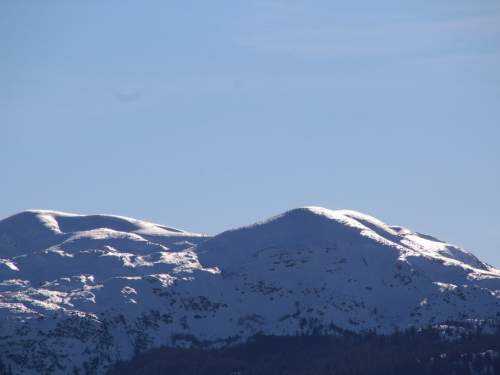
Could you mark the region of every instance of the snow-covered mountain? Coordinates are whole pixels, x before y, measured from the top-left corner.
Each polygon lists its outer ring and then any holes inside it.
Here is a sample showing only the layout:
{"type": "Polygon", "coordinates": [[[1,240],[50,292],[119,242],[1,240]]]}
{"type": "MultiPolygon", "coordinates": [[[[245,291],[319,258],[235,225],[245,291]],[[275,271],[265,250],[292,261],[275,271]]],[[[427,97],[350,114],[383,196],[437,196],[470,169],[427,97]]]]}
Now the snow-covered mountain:
{"type": "Polygon", "coordinates": [[[248,226],[232,229],[212,237],[122,217],[105,215],[82,216],[51,211],[33,210],[20,213],[0,221],[0,359],[19,373],[72,373],[74,367],[92,369],[101,374],[114,362],[159,345],[190,345],[194,338],[223,344],[227,339],[241,341],[258,332],[283,335],[314,331],[334,334],[336,326],[359,331],[373,329],[384,333],[411,325],[420,326],[452,320],[485,320],[500,315],[500,272],[458,247],[401,227],[389,226],[372,217],[352,211],[303,207],[248,226]]]}

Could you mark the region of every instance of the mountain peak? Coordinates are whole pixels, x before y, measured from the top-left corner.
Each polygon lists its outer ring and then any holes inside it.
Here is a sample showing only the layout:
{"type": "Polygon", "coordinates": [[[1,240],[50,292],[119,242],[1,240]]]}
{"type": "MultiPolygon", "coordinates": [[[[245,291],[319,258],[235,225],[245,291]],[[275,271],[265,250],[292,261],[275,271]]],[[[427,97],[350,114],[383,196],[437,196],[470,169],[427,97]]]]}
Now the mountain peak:
{"type": "Polygon", "coordinates": [[[283,213],[262,221],[239,228],[233,230],[263,225],[275,221],[283,221],[292,226],[298,224],[306,226],[316,225],[322,221],[326,223],[332,220],[347,226],[355,228],[364,229],[375,226],[388,232],[395,235],[397,233],[383,222],[371,216],[352,210],[343,209],[337,210],[333,210],[317,206],[304,206],[289,210],[283,213]]]}
{"type": "Polygon", "coordinates": [[[476,269],[487,270],[493,269],[481,262],[472,254],[457,246],[446,243],[431,236],[396,226],[390,226],[369,215],[351,210],[331,210],[326,208],[314,206],[305,206],[290,210],[267,219],[248,225],[228,230],[210,239],[199,246],[200,257],[212,267],[218,266],[235,267],[253,254],[266,248],[294,246],[327,247],[332,245],[341,246],[350,243],[358,243],[362,246],[381,246],[389,250],[394,250],[401,253],[403,258],[408,255],[431,257],[443,262],[456,261],[476,269]]]}
{"type": "Polygon", "coordinates": [[[0,222],[0,242],[3,238],[2,258],[22,255],[29,251],[35,251],[42,250],[72,239],[86,237],[90,240],[98,238],[102,239],[106,234],[111,237],[123,236],[127,234],[132,234],[145,241],[155,238],[163,245],[167,246],[178,241],[188,241],[192,243],[197,243],[205,240],[211,236],[188,232],[178,229],[121,216],[101,214],[87,215],[81,215],[49,210],[31,209],[10,216],[0,222]]]}

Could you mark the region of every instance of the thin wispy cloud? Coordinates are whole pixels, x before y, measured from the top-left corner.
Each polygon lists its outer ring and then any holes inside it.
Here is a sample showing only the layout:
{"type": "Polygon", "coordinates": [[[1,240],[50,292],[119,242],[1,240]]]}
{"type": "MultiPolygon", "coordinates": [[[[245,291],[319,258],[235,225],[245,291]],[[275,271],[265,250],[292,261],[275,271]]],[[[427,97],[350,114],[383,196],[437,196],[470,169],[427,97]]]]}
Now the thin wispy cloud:
{"type": "Polygon", "coordinates": [[[493,68],[498,69],[500,66],[500,52],[493,52],[491,53],[471,53],[469,54],[465,53],[449,55],[435,56],[424,58],[419,59],[419,63],[423,65],[441,65],[445,64],[449,65],[456,64],[462,67],[471,66],[479,66],[493,68]]]}
{"type": "Polygon", "coordinates": [[[354,18],[354,22],[348,25],[344,22],[342,14],[322,14],[320,18],[309,17],[307,10],[299,11],[293,8],[284,9],[266,7],[269,13],[257,15],[246,22],[236,35],[234,42],[241,47],[266,51],[283,52],[302,55],[328,55],[348,58],[352,57],[404,55],[413,56],[433,52],[440,53],[479,47],[482,43],[493,44],[495,40],[500,40],[500,12],[489,14],[458,15],[445,19],[434,19],[411,14],[403,14],[399,17],[381,17],[379,13],[372,16],[359,16],[354,18]]]}

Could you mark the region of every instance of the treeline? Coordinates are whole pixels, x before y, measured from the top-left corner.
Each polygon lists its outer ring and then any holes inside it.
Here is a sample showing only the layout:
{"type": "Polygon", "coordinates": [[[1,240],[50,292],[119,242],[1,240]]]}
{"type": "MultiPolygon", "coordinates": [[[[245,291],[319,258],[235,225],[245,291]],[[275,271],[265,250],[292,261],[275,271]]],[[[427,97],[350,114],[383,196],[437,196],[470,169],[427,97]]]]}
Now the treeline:
{"type": "Polygon", "coordinates": [[[378,335],[373,332],[361,334],[343,330],[341,336],[301,335],[290,337],[257,335],[245,343],[236,346],[219,349],[208,349],[194,348],[184,349],[169,347],[163,347],[135,357],[132,361],[118,363],[107,375],[189,375],[274,375],[278,374],[297,375],[307,374],[356,375],[426,374],[431,375],[459,375],[500,374],[500,357],[494,354],[490,355],[487,350],[500,353],[500,339],[498,335],[485,334],[478,331],[463,333],[459,339],[451,341],[442,339],[437,329],[429,327],[419,330],[413,328],[387,335],[378,335]]]}

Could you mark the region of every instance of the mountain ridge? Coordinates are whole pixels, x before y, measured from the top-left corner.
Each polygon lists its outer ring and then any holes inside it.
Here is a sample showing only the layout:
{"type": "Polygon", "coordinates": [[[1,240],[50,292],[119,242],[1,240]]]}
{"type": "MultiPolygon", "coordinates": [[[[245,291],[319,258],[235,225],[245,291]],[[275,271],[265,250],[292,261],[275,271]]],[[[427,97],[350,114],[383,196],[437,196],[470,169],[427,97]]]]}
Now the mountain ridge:
{"type": "Polygon", "coordinates": [[[93,359],[96,373],[102,373],[118,360],[128,359],[135,353],[163,345],[192,345],[192,341],[177,337],[192,337],[222,344],[230,336],[240,342],[257,333],[284,335],[316,332],[336,334],[330,325],[361,332],[376,329],[380,332],[392,332],[395,327],[424,326],[451,320],[471,321],[480,324],[500,315],[500,272],[459,247],[399,226],[390,226],[373,217],[354,211],[307,206],[294,209],[255,223],[208,236],[115,215],[79,215],[43,210],[24,211],[0,221],[0,357],[20,373],[37,369],[45,373],[66,373],[72,363],[82,365],[93,359]]]}

